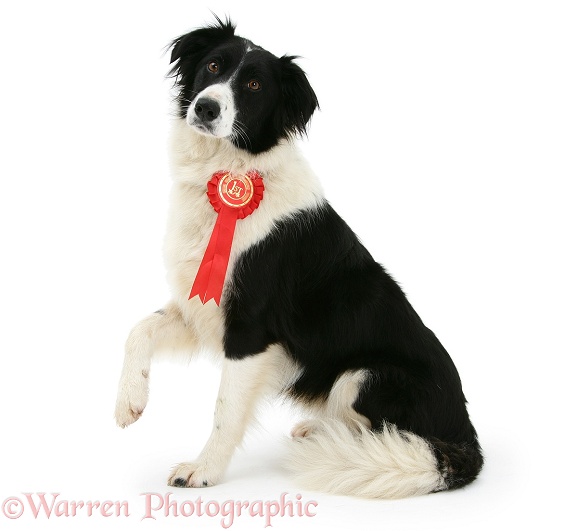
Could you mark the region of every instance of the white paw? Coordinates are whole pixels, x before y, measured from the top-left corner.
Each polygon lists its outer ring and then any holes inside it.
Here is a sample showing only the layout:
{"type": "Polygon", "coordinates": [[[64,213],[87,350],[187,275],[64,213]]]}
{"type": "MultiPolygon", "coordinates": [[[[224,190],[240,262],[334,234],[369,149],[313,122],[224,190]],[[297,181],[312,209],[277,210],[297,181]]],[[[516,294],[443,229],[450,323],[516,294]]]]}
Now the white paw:
{"type": "Polygon", "coordinates": [[[133,423],[140,418],[145,408],[148,401],[148,373],[147,377],[141,376],[134,380],[123,379],[120,384],[116,403],[115,414],[117,425],[123,428],[133,423]]]}
{"type": "Polygon", "coordinates": [[[315,430],[317,425],[315,420],[310,419],[300,422],[295,425],[291,431],[291,437],[296,438],[306,437],[310,435],[315,430]]]}
{"type": "Polygon", "coordinates": [[[168,485],[176,487],[208,487],[217,484],[222,476],[222,472],[211,468],[206,464],[199,462],[185,462],[177,465],[173,468],[168,479],[168,485]]]}

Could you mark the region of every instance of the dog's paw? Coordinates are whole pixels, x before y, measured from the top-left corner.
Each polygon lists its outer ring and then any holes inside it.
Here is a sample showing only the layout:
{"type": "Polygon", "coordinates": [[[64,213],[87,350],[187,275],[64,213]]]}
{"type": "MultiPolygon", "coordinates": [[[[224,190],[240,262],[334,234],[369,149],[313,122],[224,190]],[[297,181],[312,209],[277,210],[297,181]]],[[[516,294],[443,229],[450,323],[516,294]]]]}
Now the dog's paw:
{"type": "Polygon", "coordinates": [[[143,375],[142,381],[134,382],[121,382],[118,393],[115,411],[116,422],[119,427],[124,428],[138,420],[142,414],[148,402],[148,383],[143,375]]]}
{"type": "Polygon", "coordinates": [[[293,427],[291,431],[291,438],[303,438],[308,436],[316,430],[317,424],[315,420],[309,419],[304,421],[300,422],[293,427]]]}
{"type": "Polygon", "coordinates": [[[209,466],[200,462],[185,462],[177,465],[173,468],[168,479],[168,485],[175,487],[209,487],[218,483],[222,475],[221,471],[212,470],[209,466]]]}

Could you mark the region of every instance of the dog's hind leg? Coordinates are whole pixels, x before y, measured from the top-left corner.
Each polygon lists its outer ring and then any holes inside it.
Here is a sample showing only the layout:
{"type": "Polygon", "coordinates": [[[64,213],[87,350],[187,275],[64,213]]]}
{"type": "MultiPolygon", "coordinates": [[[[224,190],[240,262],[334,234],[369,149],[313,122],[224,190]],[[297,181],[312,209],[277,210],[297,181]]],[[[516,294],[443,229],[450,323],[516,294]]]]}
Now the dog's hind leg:
{"type": "Polygon", "coordinates": [[[340,422],[344,424],[354,432],[359,430],[360,426],[370,427],[370,422],[368,418],[358,413],[353,406],[359,395],[361,389],[367,380],[368,376],[367,371],[363,370],[348,371],[339,376],[334,383],[328,396],[325,401],[301,404],[312,413],[312,417],[298,423],[291,431],[291,436],[295,438],[306,437],[315,431],[320,423],[327,420],[340,422]]]}
{"type": "Polygon", "coordinates": [[[285,373],[291,369],[284,352],[280,346],[272,345],[262,353],[238,359],[225,359],[222,371],[221,382],[216,404],[213,429],[208,441],[196,461],[182,463],[174,467],[168,479],[168,486],[187,487],[204,487],[216,484],[223,475],[237,446],[241,443],[248,424],[252,421],[256,405],[261,397],[268,392],[278,393],[284,383],[285,373]]]}
{"type": "Polygon", "coordinates": [[[192,351],[197,343],[193,331],[187,327],[177,306],[170,302],[166,307],[150,315],[141,321],[132,329],[126,342],[124,363],[119,384],[115,413],[116,422],[119,426],[124,428],[139,419],[148,401],[149,376],[151,361],[154,354],[161,350],[171,348],[192,351]]]}

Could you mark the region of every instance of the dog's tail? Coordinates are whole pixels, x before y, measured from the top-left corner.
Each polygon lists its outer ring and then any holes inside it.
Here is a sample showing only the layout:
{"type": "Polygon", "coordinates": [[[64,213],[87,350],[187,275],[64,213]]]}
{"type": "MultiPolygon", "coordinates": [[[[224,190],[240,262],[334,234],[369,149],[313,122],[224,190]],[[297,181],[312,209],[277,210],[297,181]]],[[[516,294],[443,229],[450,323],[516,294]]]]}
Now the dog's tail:
{"type": "Polygon", "coordinates": [[[304,488],[338,494],[371,498],[401,498],[457,488],[472,482],[482,468],[483,458],[478,443],[458,445],[445,443],[435,439],[427,440],[410,432],[398,430],[395,426],[386,424],[381,432],[376,433],[359,424],[359,431],[355,433],[342,423],[335,421],[322,421],[309,436],[292,439],[287,465],[296,475],[296,479],[304,488]]]}

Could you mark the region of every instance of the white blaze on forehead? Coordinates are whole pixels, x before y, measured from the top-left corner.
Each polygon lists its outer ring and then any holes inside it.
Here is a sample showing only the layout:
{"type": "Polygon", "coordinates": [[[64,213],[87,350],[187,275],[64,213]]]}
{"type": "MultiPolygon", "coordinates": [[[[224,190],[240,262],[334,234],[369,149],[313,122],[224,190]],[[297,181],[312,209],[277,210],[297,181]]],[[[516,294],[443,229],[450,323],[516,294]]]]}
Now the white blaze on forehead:
{"type": "Polygon", "coordinates": [[[245,53],[247,53],[257,49],[260,49],[260,47],[253,44],[251,41],[245,40],[245,53]]]}
{"type": "Polygon", "coordinates": [[[188,108],[187,115],[187,124],[203,133],[218,137],[226,137],[232,135],[235,115],[235,109],[233,93],[229,82],[211,85],[200,92],[188,108]],[[217,118],[208,124],[203,124],[196,114],[195,109],[199,100],[205,98],[210,99],[219,105],[219,114],[217,118]],[[208,130],[200,127],[202,124],[210,129],[208,130]]]}
{"type": "Polygon", "coordinates": [[[249,41],[245,41],[245,52],[234,71],[226,82],[212,85],[204,89],[194,100],[189,107],[187,113],[187,124],[201,133],[222,138],[227,137],[233,134],[236,111],[232,86],[235,82],[245,61],[246,55],[251,52],[262,49],[249,41]],[[202,98],[207,98],[212,100],[219,105],[219,115],[216,119],[209,123],[203,123],[197,116],[195,110],[197,103],[202,98]]]}

